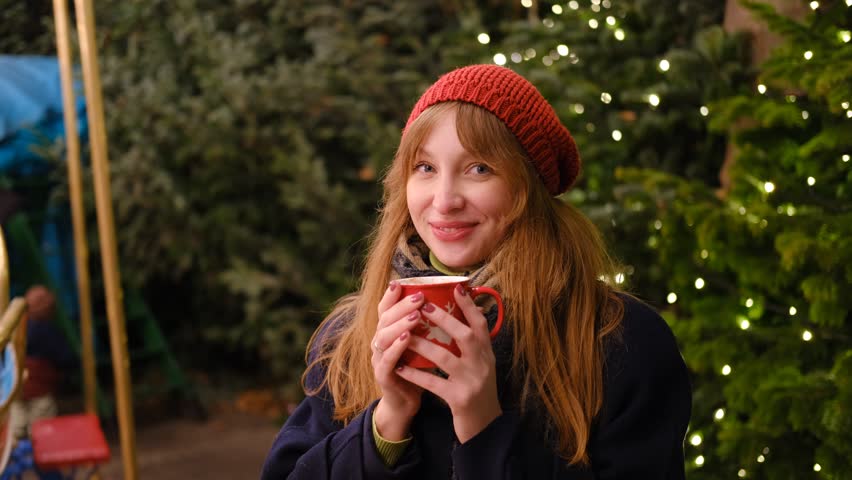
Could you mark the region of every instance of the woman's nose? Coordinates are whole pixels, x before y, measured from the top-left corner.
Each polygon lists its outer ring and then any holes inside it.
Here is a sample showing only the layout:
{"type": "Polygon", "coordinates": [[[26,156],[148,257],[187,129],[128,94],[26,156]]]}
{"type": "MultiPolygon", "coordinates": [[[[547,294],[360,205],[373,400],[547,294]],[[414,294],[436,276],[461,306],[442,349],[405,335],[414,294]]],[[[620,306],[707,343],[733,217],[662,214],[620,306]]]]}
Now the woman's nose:
{"type": "Polygon", "coordinates": [[[435,190],[433,194],[433,206],[438,213],[448,213],[463,208],[464,204],[464,198],[457,183],[449,179],[440,182],[435,186],[435,190]]]}

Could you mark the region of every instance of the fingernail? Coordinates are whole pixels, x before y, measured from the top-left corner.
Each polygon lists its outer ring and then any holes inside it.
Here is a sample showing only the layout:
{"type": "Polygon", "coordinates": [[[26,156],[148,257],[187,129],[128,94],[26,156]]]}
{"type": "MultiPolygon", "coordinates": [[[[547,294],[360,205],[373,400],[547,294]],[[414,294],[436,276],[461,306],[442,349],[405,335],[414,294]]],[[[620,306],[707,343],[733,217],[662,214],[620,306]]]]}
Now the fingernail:
{"type": "Polygon", "coordinates": [[[426,303],[421,309],[423,312],[430,313],[434,311],[436,307],[435,306],[434,304],[430,303],[426,303]]]}
{"type": "Polygon", "coordinates": [[[411,297],[411,302],[414,303],[418,302],[423,299],[423,294],[422,292],[418,292],[411,297]]]}
{"type": "Polygon", "coordinates": [[[455,288],[456,292],[460,295],[464,297],[467,293],[466,289],[461,285],[463,284],[458,284],[455,288]]]}
{"type": "Polygon", "coordinates": [[[395,291],[398,285],[398,283],[394,280],[389,283],[389,289],[391,292],[395,291]]]}
{"type": "Polygon", "coordinates": [[[405,340],[408,338],[409,334],[410,333],[406,331],[402,333],[399,338],[401,340],[405,340]]]}
{"type": "Polygon", "coordinates": [[[415,311],[410,313],[406,318],[410,321],[414,321],[418,319],[419,315],[419,311],[415,310],[415,311]]]}
{"type": "Polygon", "coordinates": [[[401,371],[403,370],[405,366],[401,363],[397,365],[396,368],[397,371],[401,371]]]}

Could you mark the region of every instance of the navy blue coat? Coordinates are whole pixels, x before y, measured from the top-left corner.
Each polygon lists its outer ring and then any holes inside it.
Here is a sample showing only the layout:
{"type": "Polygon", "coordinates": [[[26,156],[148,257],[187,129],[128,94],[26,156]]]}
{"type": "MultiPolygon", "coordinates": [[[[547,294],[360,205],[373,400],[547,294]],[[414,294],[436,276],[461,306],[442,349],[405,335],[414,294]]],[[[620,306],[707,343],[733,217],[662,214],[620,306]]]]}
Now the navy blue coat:
{"type": "Polygon", "coordinates": [[[684,479],[683,442],[691,410],[691,393],[687,370],[669,327],[655,311],[635,300],[626,297],[621,340],[610,345],[606,355],[604,405],[594,424],[589,445],[591,468],[571,467],[556,454],[535,422],[521,417],[516,410],[508,409],[481,432],[464,444],[459,444],[454,434],[451,413],[434,395],[424,393],[421,409],[412,423],[413,441],[394,468],[386,468],[377,452],[372,431],[372,405],[346,426],[332,420],[333,400],[326,395],[308,396],[297,408],[276,437],[262,470],[261,480],[303,479],[307,480],[406,479],[511,480],[649,479],[672,480],[684,479]]]}

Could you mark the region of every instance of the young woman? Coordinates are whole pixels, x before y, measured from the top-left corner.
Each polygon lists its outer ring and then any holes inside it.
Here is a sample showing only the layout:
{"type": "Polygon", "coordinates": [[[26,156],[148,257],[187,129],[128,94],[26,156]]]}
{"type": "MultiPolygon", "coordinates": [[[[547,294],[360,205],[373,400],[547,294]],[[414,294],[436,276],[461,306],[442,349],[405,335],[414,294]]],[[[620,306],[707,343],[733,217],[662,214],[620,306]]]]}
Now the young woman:
{"type": "Polygon", "coordinates": [[[573,139],[535,87],[508,68],[476,64],[445,74],[423,94],[411,113],[394,160],[384,180],[384,199],[358,292],[342,299],[313,336],[308,351],[308,368],[303,379],[307,395],[277,436],[263,468],[262,479],[684,479],[683,441],[690,415],[691,395],[687,372],[670,329],[653,310],[606,282],[615,273],[596,228],[578,210],[553,197],[567,190],[579,174],[580,161],[573,139]],[[506,309],[504,326],[492,342],[488,326],[497,314],[488,303],[478,305],[460,290],[454,296],[468,323],[464,324],[416,294],[402,299],[396,278],[457,274],[469,276],[471,285],[488,285],[501,293],[506,309]],[[424,318],[433,321],[458,342],[459,357],[409,332],[424,318]],[[404,351],[412,350],[439,366],[430,372],[399,364],[404,351]]]}

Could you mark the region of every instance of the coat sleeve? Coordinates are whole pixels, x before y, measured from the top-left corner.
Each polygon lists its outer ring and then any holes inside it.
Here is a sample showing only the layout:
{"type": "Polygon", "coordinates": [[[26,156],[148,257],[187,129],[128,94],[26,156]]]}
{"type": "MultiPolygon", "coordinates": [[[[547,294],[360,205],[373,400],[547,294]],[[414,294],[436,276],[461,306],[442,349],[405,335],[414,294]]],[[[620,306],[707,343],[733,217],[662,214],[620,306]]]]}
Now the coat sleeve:
{"type": "Polygon", "coordinates": [[[626,298],[621,341],[608,350],[605,371],[605,398],[603,408],[592,433],[590,452],[592,466],[598,479],[649,478],[665,480],[681,480],[685,478],[683,442],[691,412],[691,390],[687,369],[672,333],[665,321],[653,310],[635,299],[626,298]]]}
{"type": "Polygon", "coordinates": [[[377,451],[372,434],[371,421],[374,404],[344,427],[338,422],[332,421],[330,401],[320,396],[308,396],[297,408],[276,437],[264,463],[261,475],[261,480],[309,480],[390,479],[404,478],[418,462],[417,451],[407,452],[393,469],[387,469],[377,451]]]}
{"type": "MultiPolygon", "coordinates": [[[[261,480],[323,480],[392,479],[405,478],[419,461],[419,449],[409,448],[392,469],[387,468],[378,453],[372,431],[372,414],[377,401],[346,425],[333,419],[334,401],[328,390],[324,389],[315,395],[309,395],[298,406],[275,438],[262,468],[261,480]]],[[[323,371],[318,367],[310,371],[306,379],[307,386],[321,386],[323,371]]]]}

